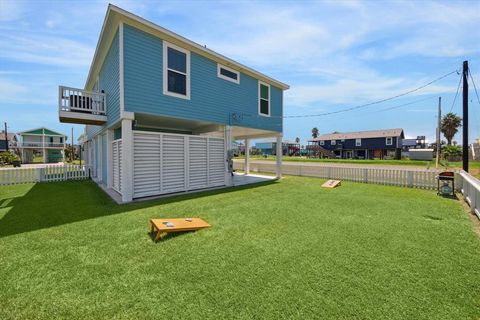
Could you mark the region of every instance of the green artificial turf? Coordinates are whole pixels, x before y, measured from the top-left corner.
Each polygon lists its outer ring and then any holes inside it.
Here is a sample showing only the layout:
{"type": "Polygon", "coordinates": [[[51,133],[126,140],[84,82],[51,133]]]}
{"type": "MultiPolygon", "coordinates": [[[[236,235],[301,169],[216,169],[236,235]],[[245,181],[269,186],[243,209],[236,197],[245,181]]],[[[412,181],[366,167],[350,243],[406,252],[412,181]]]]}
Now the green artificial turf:
{"type": "Polygon", "coordinates": [[[438,197],[434,191],[429,191],[345,182],[340,188],[321,189],[322,179],[287,177],[278,182],[188,195],[126,205],[115,205],[93,182],[68,182],[0,187],[0,319],[189,319],[284,319],[478,319],[480,315],[480,239],[459,201],[438,197]],[[171,237],[154,244],[147,233],[148,219],[153,218],[201,216],[213,226],[208,229],[171,237]]]}

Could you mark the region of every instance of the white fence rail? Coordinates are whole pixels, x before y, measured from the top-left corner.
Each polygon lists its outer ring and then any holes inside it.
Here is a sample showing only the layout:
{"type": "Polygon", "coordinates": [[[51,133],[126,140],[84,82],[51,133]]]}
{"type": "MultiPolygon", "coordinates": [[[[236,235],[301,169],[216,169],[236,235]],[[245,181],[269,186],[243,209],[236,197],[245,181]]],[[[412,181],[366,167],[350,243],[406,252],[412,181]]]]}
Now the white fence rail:
{"type": "MultiPolygon", "coordinates": [[[[377,168],[351,167],[343,166],[324,166],[303,164],[283,163],[282,168],[282,173],[287,175],[306,176],[359,182],[397,186],[427,189],[437,189],[437,184],[436,177],[438,173],[432,170],[420,170],[377,168]]],[[[262,172],[275,173],[275,163],[259,162],[250,162],[250,172],[262,172]]],[[[240,162],[234,161],[234,169],[240,170],[244,170],[244,161],[240,162]]]]}
{"type": "Polygon", "coordinates": [[[86,166],[70,165],[60,165],[56,166],[50,166],[42,168],[22,168],[0,169],[0,185],[10,185],[26,183],[46,182],[87,179],[89,176],[88,168],[86,166]]]}
{"type": "Polygon", "coordinates": [[[99,115],[105,115],[106,111],[105,94],[96,92],[81,90],[83,89],[69,88],[71,87],[59,86],[59,111],[65,111],[84,112],[99,115]]]}
{"type": "Polygon", "coordinates": [[[461,191],[466,201],[469,205],[473,213],[480,219],[480,181],[464,171],[463,171],[458,174],[459,179],[458,184],[460,185],[461,191]]]}

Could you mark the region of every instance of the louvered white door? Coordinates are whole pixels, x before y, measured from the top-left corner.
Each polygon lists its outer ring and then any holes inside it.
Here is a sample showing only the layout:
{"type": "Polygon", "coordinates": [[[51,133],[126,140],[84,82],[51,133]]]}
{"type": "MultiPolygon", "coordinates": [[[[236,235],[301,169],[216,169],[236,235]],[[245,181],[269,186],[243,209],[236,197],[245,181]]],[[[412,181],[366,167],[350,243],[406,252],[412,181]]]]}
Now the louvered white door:
{"type": "Polygon", "coordinates": [[[204,188],[208,187],[208,148],[207,150],[208,139],[204,137],[189,137],[189,143],[188,141],[189,150],[188,154],[189,158],[188,177],[188,186],[190,190],[204,188]]]}
{"type": "Polygon", "coordinates": [[[226,164],[225,151],[225,146],[224,139],[218,138],[209,138],[209,146],[208,150],[209,154],[209,186],[211,187],[225,185],[225,168],[226,164]]]}
{"type": "Polygon", "coordinates": [[[199,136],[160,133],[139,131],[134,131],[134,172],[133,176],[134,198],[199,189],[217,186],[225,185],[225,148],[224,139],[199,136]]]}
{"type": "Polygon", "coordinates": [[[162,193],[169,193],[183,191],[187,190],[186,181],[186,156],[185,139],[188,137],[181,135],[162,135],[162,193]]]}
{"type": "Polygon", "coordinates": [[[157,134],[150,134],[134,133],[134,140],[133,148],[134,152],[134,159],[133,190],[134,194],[133,197],[142,197],[154,195],[161,193],[161,182],[160,178],[161,174],[161,136],[157,134]]]}
{"type": "Polygon", "coordinates": [[[112,158],[113,164],[112,168],[113,180],[113,189],[120,193],[121,193],[121,188],[122,156],[122,142],[120,139],[112,142],[112,158]]]}

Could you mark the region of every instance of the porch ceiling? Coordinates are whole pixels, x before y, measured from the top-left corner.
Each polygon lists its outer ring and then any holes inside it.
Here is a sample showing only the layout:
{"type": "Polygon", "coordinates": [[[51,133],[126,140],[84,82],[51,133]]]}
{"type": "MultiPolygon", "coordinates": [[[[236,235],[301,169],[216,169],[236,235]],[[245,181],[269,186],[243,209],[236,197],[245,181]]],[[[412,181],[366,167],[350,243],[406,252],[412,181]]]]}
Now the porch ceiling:
{"type": "Polygon", "coordinates": [[[278,132],[244,127],[243,127],[233,126],[232,129],[232,135],[233,139],[253,139],[262,138],[275,137],[282,133],[278,132]]]}

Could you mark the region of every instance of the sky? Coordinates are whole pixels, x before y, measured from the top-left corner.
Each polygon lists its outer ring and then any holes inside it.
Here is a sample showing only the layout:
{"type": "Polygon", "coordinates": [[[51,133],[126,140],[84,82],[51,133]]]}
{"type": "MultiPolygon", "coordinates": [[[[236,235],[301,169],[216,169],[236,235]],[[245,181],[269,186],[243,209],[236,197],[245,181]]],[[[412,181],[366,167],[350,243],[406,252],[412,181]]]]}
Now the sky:
{"type": "MultiPolygon", "coordinates": [[[[192,1],[111,1],[110,2],[285,83],[292,87],[284,93],[284,115],[316,115],[344,109],[394,96],[416,88],[455,70],[461,71],[463,61],[468,60],[474,80],[480,91],[480,1],[192,1]]],[[[72,125],[58,123],[58,85],[83,88],[109,1],[44,1],[0,0],[0,121],[8,123],[8,131],[16,132],[44,126],[69,135],[72,125]]],[[[444,114],[450,110],[462,116],[462,88],[453,104],[461,74],[454,73],[440,81],[403,97],[352,111],[323,116],[284,119],[284,139],[300,138],[303,145],[311,135],[311,128],[317,127],[320,133],[341,132],[394,128],[403,128],[407,137],[426,135],[428,140],[434,140],[438,99],[441,95],[444,114]]],[[[480,105],[470,80],[470,141],[480,136],[480,105]]],[[[83,126],[73,125],[76,138],[83,130],[83,126]]],[[[461,130],[453,139],[462,142],[461,130]]]]}

